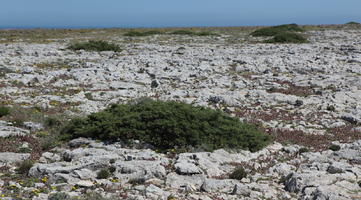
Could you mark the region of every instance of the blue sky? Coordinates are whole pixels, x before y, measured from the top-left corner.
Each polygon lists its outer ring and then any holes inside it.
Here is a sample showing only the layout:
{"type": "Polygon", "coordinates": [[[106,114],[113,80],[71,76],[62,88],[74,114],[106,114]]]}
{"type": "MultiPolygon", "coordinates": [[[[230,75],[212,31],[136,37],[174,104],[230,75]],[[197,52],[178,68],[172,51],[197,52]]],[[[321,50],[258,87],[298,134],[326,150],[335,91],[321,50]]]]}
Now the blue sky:
{"type": "Polygon", "coordinates": [[[31,27],[76,27],[80,28],[89,27],[173,27],[196,26],[233,26],[256,25],[271,25],[287,23],[310,24],[339,24],[351,21],[356,21],[361,22],[361,0],[243,0],[1,0],[0,13],[0,27],[4,28],[31,27]]]}

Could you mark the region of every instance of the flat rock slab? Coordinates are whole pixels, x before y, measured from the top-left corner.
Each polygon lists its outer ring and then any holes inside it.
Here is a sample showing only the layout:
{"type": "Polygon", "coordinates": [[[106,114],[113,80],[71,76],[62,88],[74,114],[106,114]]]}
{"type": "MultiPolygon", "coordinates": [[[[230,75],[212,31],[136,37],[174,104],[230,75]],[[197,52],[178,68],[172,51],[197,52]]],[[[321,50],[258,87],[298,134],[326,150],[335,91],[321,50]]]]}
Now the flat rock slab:
{"type": "Polygon", "coordinates": [[[6,152],[2,152],[4,153],[0,153],[0,163],[18,163],[26,160],[30,158],[30,154],[28,153],[20,153],[6,152]]]}

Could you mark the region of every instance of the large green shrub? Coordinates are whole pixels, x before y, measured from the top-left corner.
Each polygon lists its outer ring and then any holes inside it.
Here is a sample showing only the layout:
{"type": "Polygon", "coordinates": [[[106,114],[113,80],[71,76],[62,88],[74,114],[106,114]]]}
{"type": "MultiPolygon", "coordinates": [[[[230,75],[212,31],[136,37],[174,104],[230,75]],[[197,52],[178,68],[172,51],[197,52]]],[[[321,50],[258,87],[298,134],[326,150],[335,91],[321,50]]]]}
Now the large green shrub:
{"type": "Polygon", "coordinates": [[[309,41],[306,38],[299,34],[290,32],[283,32],[285,33],[280,33],[276,35],[271,39],[270,40],[266,40],[267,43],[306,43],[309,41]]]}
{"type": "Polygon", "coordinates": [[[270,36],[274,36],[281,33],[288,32],[303,32],[304,30],[296,24],[286,24],[282,25],[274,26],[262,28],[255,31],[251,33],[251,35],[257,37],[270,36]]]}
{"type": "Polygon", "coordinates": [[[122,105],[112,105],[103,111],[92,114],[84,118],[78,118],[71,120],[69,124],[62,130],[62,134],[68,139],[79,137],[87,137],[113,141],[137,139],[151,144],[158,148],[162,149],[181,148],[190,146],[203,148],[205,150],[212,150],[218,148],[233,148],[248,149],[252,151],[258,151],[270,142],[270,137],[259,131],[255,125],[241,122],[238,118],[232,117],[222,112],[203,107],[193,106],[188,104],[171,101],[167,102],[148,100],[135,103],[130,103],[122,105]]]}
{"type": "Polygon", "coordinates": [[[121,49],[118,45],[109,43],[105,41],[100,40],[98,41],[91,40],[87,42],[76,43],[69,46],[68,49],[74,50],[78,50],[95,51],[112,51],[117,52],[121,51],[121,49]]]}

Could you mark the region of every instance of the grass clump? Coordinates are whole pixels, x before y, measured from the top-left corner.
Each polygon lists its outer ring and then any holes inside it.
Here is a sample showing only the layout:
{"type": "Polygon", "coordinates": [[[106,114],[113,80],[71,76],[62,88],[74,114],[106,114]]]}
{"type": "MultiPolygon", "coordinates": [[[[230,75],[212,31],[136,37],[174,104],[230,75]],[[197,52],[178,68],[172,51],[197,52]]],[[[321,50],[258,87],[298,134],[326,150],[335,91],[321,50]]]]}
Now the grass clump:
{"type": "Polygon", "coordinates": [[[264,41],[267,43],[306,43],[309,41],[306,38],[299,34],[290,32],[282,32],[284,33],[280,33],[274,36],[272,39],[264,41]]]}
{"type": "Polygon", "coordinates": [[[274,36],[280,33],[289,32],[303,32],[304,30],[296,24],[283,24],[285,25],[281,25],[275,26],[262,28],[255,31],[251,33],[252,36],[259,37],[270,36],[274,36]]]}
{"type": "Polygon", "coordinates": [[[0,106],[0,119],[2,117],[10,114],[10,109],[9,108],[4,106],[0,106]]]}
{"type": "Polygon", "coordinates": [[[25,175],[27,175],[30,169],[34,164],[35,163],[31,160],[26,160],[21,163],[20,164],[17,169],[16,168],[17,173],[25,175]]]}
{"type": "Polygon", "coordinates": [[[150,100],[146,98],[137,102],[132,102],[123,105],[115,104],[100,112],[91,114],[84,118],[77,118],[70,121],[61,132],[65,139],[70,139],[80,137],[88,137],[97,139],[114,141],[121,140],[125,141],[138,140],[148,143],[161,150],[166,150],[175,148],[194,147],[209,151],[219,148],[228,148],[247,149],[251,151],[256,151],[261,149],[270,142],[271,138],[263,133],[254,125],[241,122],[238,118],[229,116],[228,114],[208,108],[171,101],[166,102],[150,100]]]}
{"type": "Polygon", "coordinates": [[[142,32],[138,31],[130,31],[124,34],[124,36],[133,37],[142,37],[146,36],[157,35],[162,34],[162,32],[157,30],[149,30],[151,31],[146,31],[142,32]]]}
{"type": "Polygon", "coordinates": [[[121,49],[118,45],[109,43],[105,41],[100,40],[96,41],[95,40],[91,40],[87,42],[76,43],[69,46],[68,49],[73,50],[77,50],[96,51],[112,51],[117,52],[121,51],[121,49]]]}
{"type": "Polygon", "coordinates": [[[229,176],[230,179],[233,179],[240,180],[247,177],[247,173],[243,167],[237,167],[229,176]]]}

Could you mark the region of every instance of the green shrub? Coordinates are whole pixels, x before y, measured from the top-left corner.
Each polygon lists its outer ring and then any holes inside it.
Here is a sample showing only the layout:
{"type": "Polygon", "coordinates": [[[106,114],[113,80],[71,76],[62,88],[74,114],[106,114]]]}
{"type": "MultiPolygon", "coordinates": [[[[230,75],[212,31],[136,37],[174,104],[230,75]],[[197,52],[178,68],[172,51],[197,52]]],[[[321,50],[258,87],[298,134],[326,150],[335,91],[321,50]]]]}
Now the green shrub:
{"type": "Polygon", "coordinates": [[[284,24],[286,25],[281,25],[269,27],[262,28],[255,31],[251,33],[251,35],[257,37],[270,36],[274,36],[281,33],[288,32],[301,32],[305,31],[296,24],[284,24]]]}
{"type": "Polygon", "coordinates": [[[347,25],[359,25],[360,23],[352,21],[347,23],[345,24],[347,25]]]}
{"type": "Polygon", "coordinates": [[[109,178],[110,174],[110,173],[108,169],[101,169],[97,174],[97,178],[100,179],[105,179],[109,178]]]}
{"type": "Polygon", "coordinates": [[[290,32],[282,32],[284,33],[279,33],[272,38],[273,39],[267,40],[264,42],[271,43],[304,43],[308,42],[306,38],[299,34],[290,32]]]}
{"type": "Polygon", "coordinates": [[[298,153],[300,154],[304,153],[309,152],[309,149],[305,147],[303,147],[299,149],[298,153]]]}
{"type": "Polygon", "coordinates": [[[230,179],[233,179],[240,180],[247,177],[247,173],[244,169],[243,167],[237,167],[229,176],[230,179]]]}
{"type": "Polygon", "coordinates": [[[113,141],[121,140],[126,141],[137,139],[151,144],[157,148],[165,150],[180,147],[207,147],[203,150],[212,150],[218,148],[233,148],[248,149],[251,151],[256,151],[261,149],[271,141],[270,137],[259,131],[255,125],[241,122],[238,118],[229,116],[229,115],[209,108],[194,106],[188,104],[170,101],[166,102],[143,99],[143,100],[122,105],[112,105],[103,111],[92,114],[84,118],[77,118],[70,121],[61,132],[65,139],[70,139],[80,137],[87,137],[113,141]]]}
{"type": "Polygon", "coordinates": [[[50,194],[48,198],[48,200],[65,200],[70,199],[70,196],[66,193],[62,192],[58,192],[56,193],[50,194]]]}
{"type": "Polygon", "coordinates": [[[26,160],[21,163],[20,164],[17,169],[16,168],[17,173],[25,175],[27,175],[31,167],[33,166],[34,162],[31,160],[26,160]]]}
{"type": "Polygon", "coordinates": [[[146,36],[157,35],[162,34],[162,32],[157,30],[153,30],[149,31],[145,31],[143,32],[137,31],[130,31],[124,34],[124,36],[135,37],[141,37],[146,36]]]}
{"type": "Polygon", "coordinates": [[[10,109],[9,108],[4,106],[0,106],[0,118],[9,114],[10,114],[10,109]]]}
{"type": "Polygon", "coordinates": [[[338,145],[336,145],[332,144],[329,148],[330,150],[334,151],[338,151],[342,148],[338,145]]]}
{"type": "Polygon", "coordinates": [[[68,49],[74,50],[78,50],[95,51],[112,51],[117,52],[121,51],[121,49],[118,45],[109,43],[108,42],[99,40],[100,41],[89,40],[91,41],[79,43],[73,44],[68,47],[68,49]]]}
{"type": "Polygon", "coordinates": [[[189,30],[177,30],[172,32],[171,33],[171,34],[176,35],[183,35],[198,36],[212,36],[217,35],[217,34],[207,31],[198,32],[194,32],[189,30]]]}

